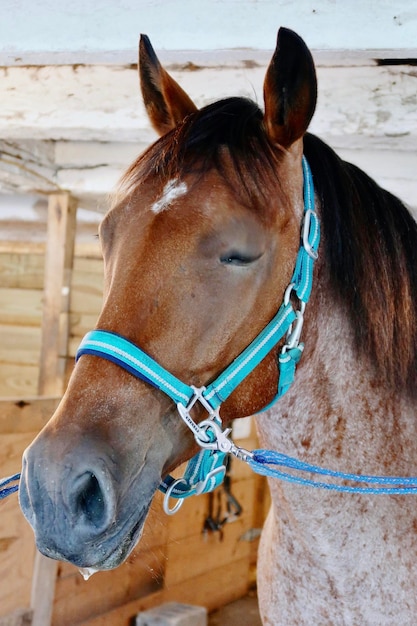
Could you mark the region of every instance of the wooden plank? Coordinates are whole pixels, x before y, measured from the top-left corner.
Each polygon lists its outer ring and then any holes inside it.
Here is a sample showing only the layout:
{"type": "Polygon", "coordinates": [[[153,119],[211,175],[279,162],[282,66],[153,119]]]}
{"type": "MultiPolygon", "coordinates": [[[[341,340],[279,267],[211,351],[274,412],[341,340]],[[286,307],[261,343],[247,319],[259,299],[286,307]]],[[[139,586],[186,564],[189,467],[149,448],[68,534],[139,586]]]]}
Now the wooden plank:
{"type": "Polygon", "coordinates": [[[36,64],[43,63],[56,64],[117,63],[135,64],[136,58],[131,42],[136,42],[138,26],[156,38],[156,45],[164,49],[164,57],[168,62],[184,63],[195,52],[200,64],[218,63],[222,55],[235,64],[245,60],[268,49],[274,41],[277,28],[282,24],[294,29],[308,39],[310,46],[340,59],[358,51],[367,54],[370,47],[377,50],[393,49],[398,53],[415,48],[415,5],[412,0],[398,0],[394,3],[369,0],[359,5],[355,0],[348,0],[335,8],[333,1],[305,0],[301,3],[283,2],[278,4],[273,0],[253,1],[241,0],[236,11],[236,0],[226,0],[214,5],[212,1],[175,0],[145,4],[131,0],[115,5],[113,0],[105,0],[100,5],[100,28],[97,30],[97,17],[83,6],[77,14],[68,16],[72,21],[63,28],[61,22],[63,3],[43,2],[35,7],[32,2],[22,2],[16,5],[14,12],[3,16],[3,39],[0,61],[5,65],[36,64]],[[14,29],[17,20],[20,25],[17,34],[14,29]]]}
{"type": "MultiPolygon", "coordinates": [[[[28,326],[40,325],[42,316],[42,292],[37,289],[6,287],[0,289],[0,322],[2,325],[6,324],[28,326]]],[[[0,334],[2,333],[0,328],[0,334]]]]}
{"type": "Polygon", "coordinates": [[[31,564],[33,560],[35,549],[32,530],[22,516],[16,495],[14,494],[0,504],[0,616],[5,616],[19,608],[29,607],[31,583],[31,564]]]}
{"type": "MultiPolygon", "coordinates": [[[[85,284],[85,277],[92,275],[95,282],[96,277],[100,277],[102,283],[103,277],[103,262],[102,258],[92,258],[75,256],[73,267],[72,284],[75,285],[79,283],[85,284]]],[[[98,242],[96,246],[101,246],[98,242]]]]}
{"type": "Polygon", "coordinates": [[[3,363],[0,362],[0,398],[16,396],[23,397],[36,395],[38,384],[38,366],[31,365],[3,363]]]}
{"type": "Polygon", "coordinates": [[[0,400],[0,435],[34,432],[40,431],[52,415],[59,402],[59,397],[25,397],[24,399],[20,398],[10,398],[0,400]]]}
{"type": "Polygon", "coordinates": [[[175,601],[205,606],[209,612],[221,607],[245,595],[248,591],[249,573],[249,563],[246,557],[245,558],[233,560],[227,563],[227,566],[213,564],[213,566],[202,574],[196,576],[191,579],[182,580],[177,584],[167,584],[164,593],[164,602],[175,601]]]}
{"type": "MultiPolygon", "coordinates": [[[[0,254],[0,283],[3,288],[26,289],[33,289],[42,290],[44,277],[44,260],[42,254],[30,254],[20,253],[4,252],[0,254]]],[[[0,302],[2,300],[0,295],[0,302]]]]}
{"type": "MultiPolygon", "coordinates": [[[[22,240],[20,241],[10,240],[6,239],[0,239],[0,254],[11,254],[43,255],[45,254],[46,246],[45,242],[42,242],[30,240],[22,240]]],[[[74,251],[75,257],[82,257],[94,259],[102,259],[102,255],[99,243],[96,241],[92,241],[88,242],[76,242],[74,251]]]]}
{"type": "MultiPolygon", "coordinates": [[[[140,611],[145,611],[151,608],[158,606],[164,602],[164,591],[162,590],[127,603],[110,611],[87,620],[77,625],[78,626],[133,626],[132,618],[137,615],[140,611]]],[[[53,624],[53,626],[61,626],[58,624],[53,624]]]]}
{"type": "Polygon", "coordinates": [[[37,434],[36,430],[35,432],[30,432],[15,434],[1,434],[0,462],[1,475],[8,476],[20,471],[22,459],[22,455],[27,446],[28,446],[37,434]]]}
{"type": "Polygon", "coordinates": [[[86,283],[83,285],[75,285],[72,290],[71,301],[71,312],[94,314],[98,315],[101,310],[103,302],[103,289],[102,280],[97,279],[95,283],[90,284],[86,283]]]}
{"type": "MultiPolygon", "coordinates": [[[[223,526],[223,540],[219,533],[210,533],[205,537],[199,529],[199,533],[169,542],[167,550],[168,564],[165,577],[166,587],[177,584],[184,580],[190,580],[214,568],[222,566],[229,566],[231,562],[242,559],[246,557],[249,565],[250,548],[248,543],[240,539],[251,526],[252,511],[248,508],[234,521],[223,526]]],[[[248,502],[253,502],[254,486],[253,481],[245,481],[248,494],[248,502]]]]}
{"type": "Polygon", "coordinates": [[[64,379],[68,337],[68,322],[70,287],[73,261],[76,221],[76,204],[68,194],[54,194],[49,197],[48,208],[48,238],[45,259],[45,278],[44,301],[42,324],[42,340],[40,360],[39,389],[40,395],[54,395],[62,392],[64,379]]]}
{"type": "MultiPolygon", "coordinates": [[[[113,188],[121,168],[106,147],[106,142],[136,143],[139,151],[156,137],[151,130],[144,107],[137,107],[136,67],[79,66],[76,72],[70,67],[11,68],[3,78],[3,114],[0,120],[0,134],[5,139],[17,142],[28,137],[38,140],[90,141],[103,142],[102,150],[93,165],[90,157],[82,172],[82,152],[78,151],[77,163],[62,159],[50,167],[51,173],[62,187],[71,189],[73,193],[104,194],[113,188]],[[94,176],[94,166],[109,166],[104,168],[99,179],[94,176]],[[77,98],[68,98],[69,90],[77,94],[77,98]],[[48,91],[48,100],[44,96],[46,87],[48,91]],[[109,170],[113,164],[114,170],[111,176],[109,170]],[[103,98],[107,109],[103,112],[103,98]],[[73,175],[77,166],[77,178],[73,175]],[[53,98],[54,110],[50,109],[53,98]],[[59,171],[52,171],[58,165],[59,171]],[[46,115],[49,123],[45,124],[46,115]]],[[[392,148],[402,142],[411,149],[415,141],[417,115],[414,104],[415,86],[414,67],[407,65],[377,67],[373,65],[360,67],[318,67],[319,94],[318,109],[314,119],[315,132],[325,135],[342,136],[364,135],[384,138],[392,148]],[[407,129],[410,135],[394,138],[394,132],[407,129]]],[[[235,66],[226,68],[220,63],[215,67],[200,67],[196,72],[183,66],[175,68],[172,75],[190,95],[199,107],[219,98],[239,95],[254,98],[262,104],[262,86],[270,54],[265,63],[243,70],[235,66]]],[[[275,39],[275,33],[271,40],[271,55],[275,39]]],[[[195,61],[192,56],[186,61],[195,61]]]]}
{"type": "Polygon", "coordinates": [[[52,621],[52,626],[72,626],[112,610],[132,601],[154,593],[162,589],[165,563],[164,554],[158,550],[134,552],[124,564],[115,570],[97,573],[85,582],[78,572],[57,580],[52,621]]]}
{"type": "Polygon", "coordinates": [[[58,562],[48,558],[36,551],[34,562],[32,582],[31,600],[30,605],[33,612],[32,622],[32,626],[50,626],[55,590],[55,584],[58,562]]]}
{"type": "MultiPolygon", "coordinates": [[[[43,395],[53,395],[62,393],[64,385],[69,328],[69,304],[72,268],[73,264],[77,205],[68,193],[50,195],[48,205],[48,235],[45,259],[45,272],[44,305],[42,323],[42,340],[40,362],[38,394],[43,395]]],[[[34,567],[31,600],[31,607],[33,611],[33,626],[47,626],[51,624],[57,569],[58,563],[37,552],[34,567]]]]}
{"type": "Polygon", "coordinates": [[[39,361],[39,353],[41,342],[41,335],[40,328],[33,326],[8,325],[0,324],[0,363],[10,363],[28,365],[37,365],[39,361]]]}
{"type": "MultiPolygon", "coordinates": [[[[35,553],[34,539],[32,530],[22,515],[16,494],[0,504],[0,615],[6,615],[18,608],[28,607],[30,603],[32,570],[31,565],[34,561],[35,553]]],[[[23,451],[36,435],[40,422],[45,420],[44,412],[49,411],[57,399],[38,400],[33,403],[26,403],[13,400],[0,402],[0,430],[2,445],[0,449],[0,466],[2,470],[2,475],[8,475],[14,473],[20,468],[23,451]]]]}
{"type": "Polygon", "coordinates": [[[173,601],[205,606],[210,612],[246,595],[248,588],[248,581],[249,573],[247,559],[242,559],[231,563],[226,567],[216,567],[200,576],[195,577],[192,582],[186,581],[167,587],[161,591],[146,597],[135,600],[109,612],[81,623],[77,626],[131,626],[133,618],[140,612],[167,602],[173,601]]]}
{"type": "Polygon", "coordinates": [[[89,313],[81,313],[71,312],[69,317],[70,323],[70,338],[68,348],[68,356],[74,357],[81,339],[86,333],[94,328],[97,322],[100,309],[95,312],[89,313]]]}

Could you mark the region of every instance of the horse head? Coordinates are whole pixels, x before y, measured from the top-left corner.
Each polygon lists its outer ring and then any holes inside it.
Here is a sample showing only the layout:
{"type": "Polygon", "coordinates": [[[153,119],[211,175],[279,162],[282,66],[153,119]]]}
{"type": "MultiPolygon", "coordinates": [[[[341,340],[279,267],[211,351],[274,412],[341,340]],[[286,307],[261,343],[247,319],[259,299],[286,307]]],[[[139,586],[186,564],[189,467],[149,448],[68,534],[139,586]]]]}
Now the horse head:
{"type": "MultiPolygon", "coordinates": [[[[161,65],[146,36],[140,42],[140,77],[143,97],[150,121],[161,136],[126,172],[116,193],[113,205],[100,226],[105,275],[104,304],[96,328],[123,335],[186,384],[200,386],[208,384],[250,343],[275,314],[294,270],[303,210],[303,181],[302,170],[303,138],[315,108],[316,82],[313,60],[303,41],[295,33],[282,28],[264,81],[264,113],[251,101],[233,97],[199,109],[161,65]]],[[[83,355],[76,364],[66,392],[54,415],[24,454],[20,494],[21,508],[34,530],[38,548],[45,555],[95,569],[109,569],[121,564],[140,537],[153,495],[165,474],[196,453],[196,442],[179,418],[172,399],[113,363],[93,355],[83,355]]],[[[252,414],[268,404],[277,391],[276,350],[270,353],[224,403],[220,417],[225,421],[252,414]]],[[[205,417],[196,406],[193,417],[197,422],[205,417]]]]}

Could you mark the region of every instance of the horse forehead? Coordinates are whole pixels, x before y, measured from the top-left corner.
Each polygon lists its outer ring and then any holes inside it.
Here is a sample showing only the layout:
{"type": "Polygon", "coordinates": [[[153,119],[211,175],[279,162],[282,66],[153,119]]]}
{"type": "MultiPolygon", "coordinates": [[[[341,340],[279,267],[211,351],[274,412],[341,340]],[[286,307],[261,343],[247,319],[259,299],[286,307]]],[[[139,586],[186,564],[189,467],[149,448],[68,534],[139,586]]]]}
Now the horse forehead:
{"type": "Polygon", "coordinates": [[[151,206],[151,211],[156,214],[157,214],[171,207],[173,202],[188,192],[188,186],[185,181],[181,181],[177,178],[174,178],[167,181],[158,199],[153,202],[151,206]]]}

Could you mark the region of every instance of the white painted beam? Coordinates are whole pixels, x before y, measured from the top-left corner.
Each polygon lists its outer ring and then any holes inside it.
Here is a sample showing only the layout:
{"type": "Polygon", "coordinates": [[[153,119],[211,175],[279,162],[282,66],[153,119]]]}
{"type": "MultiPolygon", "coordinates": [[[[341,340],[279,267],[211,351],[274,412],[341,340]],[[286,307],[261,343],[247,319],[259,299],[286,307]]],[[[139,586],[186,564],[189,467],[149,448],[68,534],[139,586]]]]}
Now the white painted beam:
{"type": "MultiPolygon", "coordinates": [[[[5,140],[48,140],[132,142],[146,144],[155,139],[141,101],[136,69],[110,66],[50,66],[39,68],[8,68],[0,72],[0,136],[5,140]]],[[[417,130],[417,68],[409,65],[378,67],[318,67],[318,104],[311,129],[318,134],[340,137],[366,136],[372,138],[399,138],[403,147],[414,149],[417,130]]],[[[199,106],[227,96],[238,95],[253,98],[262,105],[262,87],[266,66],[243,68],[220,67],[192,70],[185,68],[173,70],[172,74],[199,106]]]]}
{"type": "Polygon", "coordinates": [[[119,3],[112,0],[73,0],[69,3],[63,0],[2,0],[2,12],[0,24],[0,65],[98,63],[122,64],[135,62],[138,35],[142,31],[150,36],[164,61],[184,63],[192,59],[194,63],[202,64],[235,63],[254,57],[263,64],[265,57],[274,47],[277,28],[282,25],[293,29],[305,39],[312,50],[322,51],[327,62],[363,56],[368,58],[392,56],[405,57],[416,56],[417,0],[299,0],[292,2],[285,0],[174,0],[156,2],[152,0],[125,0],[119,3]]]}

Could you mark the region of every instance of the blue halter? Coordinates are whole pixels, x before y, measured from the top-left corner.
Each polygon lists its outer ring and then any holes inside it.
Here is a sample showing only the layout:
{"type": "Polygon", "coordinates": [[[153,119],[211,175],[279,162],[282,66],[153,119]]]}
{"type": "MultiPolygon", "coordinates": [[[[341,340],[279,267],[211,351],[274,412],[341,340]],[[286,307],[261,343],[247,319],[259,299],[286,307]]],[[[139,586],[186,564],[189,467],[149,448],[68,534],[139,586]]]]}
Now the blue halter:
{"type": "MultiPolygon", "coordinates": [[[[399,495],[417,494],[417,477],[365,476],[329,470],[308,464],[278,452],[266,450],[247,451],[237,446],[229,439],[230,429],[222,430],[219,410],[221,405],[245,378],[279,342],[286,335],[285,343],[279,354],[279,379],[277,393],[273,403],[288,390],[294,379],[296,366],[302,354],[303,346],[300,341],[305,309],[311,293],[314,263],[316,259],[320,236],[320,226],[314,207],[314,190],[311,172],[304,156],[302,163],[304,179],[304,216],[301,234],[301,243],[292,280],[285,293],[284,300],[277,314],[266,327],[240,355],[209,386],[198,388],[187,385],[174,376],[143,351],[122,336],[102,330],[91,331],[84,338],[77,353],[77,360],[84,354],[99,356],[119,365],[134,375],[164,392],[176,403],[179,415],[191,430],[202,450],[189,461],[183,478],[175,480],[170,476],[165,477],[159,488],[165,493],[164,508],[169,515],[176,512],[186,497],[211,491],[221,484],[225,473],[225,456],[230,453],[247,462],[255,472],[300,485],[347,493],[399,495]],[[208,411],[208,418],[197,424],[192,418],[190,412],[197,401],[208,411]],[[312,479],[302,474],[322,476],[333,482],[312,479]],[[169,505],[170,496],[178,500],[172,509],[169,505]],[[294,308],[292,301],[298,301],[299,308],[294,308]],[[346,485],[347,481],[359,483],[359,485],[346,485]]],[[[0,500],[17,490],[20,473],[0,481],[0,500]]]]}
{"type": "Polygon", "coordinates": [[[211,491],[222,482],[225,471],[224,459],[226,454],[231,452],[247,461],[251,454],[237,447],[228,438],[229,431],[222,431],[219,408],[236,388],[279,342],[286,334],[286,340],[279,356],[279,379],[277,393],[273,403],[288,390],[294,380],[295,370],[304,346],[299,342],[304,318],[305,307],[311,293],[314,263],[316,259],[320,236],[319,221],[314,209],[314,190],[311,171],[304,156],[302,162],[304,181],[304,215],[300,247],[292,280],[285,293],[284,301],[275,316],[263,330],[239,356],[208,386],[199,388],[187,385],[169,372],[137,346],[118,334],[101,330],[93,330],[84,337],[77,352],[77,359],[86,354],[102,357],[119,365],[135,376],[161,390],[175,402],[180,416],[191,430],[202,449],[189,463],[183,478],[175,480],[169,475],[162,482],[160,488],[166,495],[165,510],[169,513],[175,512],[184,498],[194,494],[211,491]],[[208,411],[208,419],[196,424],[189,413],[197,401],[208,411]],[[168,501],[171,496],[180,500],[173,509],[169,508],[168,501]],[[299,309],[294,309],[293,300],[298,300],[299,309]]]}

